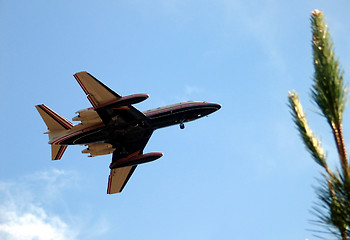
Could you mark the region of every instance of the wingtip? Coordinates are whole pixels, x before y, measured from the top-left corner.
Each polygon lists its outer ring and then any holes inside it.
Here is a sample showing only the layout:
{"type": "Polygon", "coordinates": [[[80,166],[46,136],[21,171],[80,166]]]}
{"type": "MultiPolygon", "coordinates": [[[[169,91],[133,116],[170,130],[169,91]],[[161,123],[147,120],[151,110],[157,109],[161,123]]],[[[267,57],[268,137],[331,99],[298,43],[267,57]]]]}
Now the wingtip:
{"type": "Polygon", "coordinates": [[[41,108],[39,107],[44,106],[44,104],[38,104],[34,106],[37,108],[41,108]]]}
{"type": "Polygon", "coordinates": [[[84,73],[88,73],[88,72],[84,70],[84,71],[77,72],[74,74],[72,75],[74,76],[78,74],[84,73]]]}

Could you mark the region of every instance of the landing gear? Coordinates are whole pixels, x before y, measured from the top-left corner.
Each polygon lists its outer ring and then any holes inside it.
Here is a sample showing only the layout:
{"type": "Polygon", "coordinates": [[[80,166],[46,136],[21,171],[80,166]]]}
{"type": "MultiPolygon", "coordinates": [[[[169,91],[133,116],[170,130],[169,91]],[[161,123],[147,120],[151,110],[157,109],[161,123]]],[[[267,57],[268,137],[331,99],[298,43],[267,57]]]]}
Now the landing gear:
{"type": "Polygon", "coordinates": [[[184,129],[185,127],[184,123],[182,121],[180,124],[180,129],[184,129]]]}

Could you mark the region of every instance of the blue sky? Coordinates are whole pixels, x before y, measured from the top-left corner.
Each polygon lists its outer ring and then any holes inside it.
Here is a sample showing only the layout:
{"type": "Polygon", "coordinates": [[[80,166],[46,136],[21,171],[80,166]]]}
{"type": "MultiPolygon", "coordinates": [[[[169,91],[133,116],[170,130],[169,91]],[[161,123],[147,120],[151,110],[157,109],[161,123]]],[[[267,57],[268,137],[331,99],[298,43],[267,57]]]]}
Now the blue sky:
{"type": "MultiPolygon", "coordinates": [[[[335,45],[336,53],[348,79],[347,71],[350,67],[349,1],[281,1],[273,0],[251,1],[181,1],[177,0],[153,1],[127,1],[0,1],[0,84],[2,108],[0,116],[2,137],[0,147],[0,239],[7,239],[202,239],[286,239],[316,239],[308,229],[315,228],[309,221],[315,218],[310,211],[316,198],[312,186],[317,186],[316,178],[320,170],[305,150],[292,123],[286,103],[288,91],[295,89],[299,94],[312,127],[322,140],[332,166],[335,166],[336,155],[329,129],[309,97],[313,71],[311,51],[310,12],[316,8],[324,11],[335,45]],[[91,106],[73,76],[75,72],[86,70],[119,94],[148,93],[150,98],[135,106],[141,111],[186,100],[218,102],[223,108],[209,117],[187,124],[184,131],[176,126],[155,131],[144,152],[161,151],[165,155],[157,161],[138,167],[122,194],[107,195],[106,191],[111,155],[89,158],[81,153],[82,146],[70,146],[60,161],[51,161],[46,128],[34,106],[43,103],[69,119],[75,116],[75,111],[91,106]]],[[[346,110],[344,118],[345,139],[349,143],[349,114],[346,110]]]]}

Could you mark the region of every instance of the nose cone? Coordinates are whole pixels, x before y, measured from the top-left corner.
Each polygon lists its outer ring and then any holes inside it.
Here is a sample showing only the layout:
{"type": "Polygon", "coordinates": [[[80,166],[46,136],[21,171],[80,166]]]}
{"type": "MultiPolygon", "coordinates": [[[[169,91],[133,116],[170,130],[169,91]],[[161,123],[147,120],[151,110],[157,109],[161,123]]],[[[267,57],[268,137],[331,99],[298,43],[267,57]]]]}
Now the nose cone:
{"type": "Polygon", "coordinates": [[[203,116],[210,114],[215,112],[221,108],[221,105],[217,103],[212,103],[208,102],[206,103],[205,104],[205,109],[203,113],[203,116]]]}
{"type": "Polygon", "coordinates": [[[212,112],[214,112],[220,109],[221,107],[221,105],[217,103],[208,103],[210,107],[211,109],[212,107],[212,112]]]}
{"type": "Polygon", "coordinates": [[[216,103],[212,103],[212,105],[216,110],[216,111],[220,109],[221,107],[221,105],[216,103]]]}

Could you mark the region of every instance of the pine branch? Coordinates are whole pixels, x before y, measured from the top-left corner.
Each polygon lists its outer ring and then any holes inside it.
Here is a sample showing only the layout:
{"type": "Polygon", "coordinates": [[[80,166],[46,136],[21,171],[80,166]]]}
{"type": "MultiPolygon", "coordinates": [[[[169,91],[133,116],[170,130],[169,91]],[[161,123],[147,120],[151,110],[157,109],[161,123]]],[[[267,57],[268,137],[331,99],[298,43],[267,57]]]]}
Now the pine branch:
{"type": "Polygon", "coordinates": [[[313,38],[312,44],[314,61],[315,74],[314,75],[314,83],[312,91],[312,95],[313,99],[320,109],[323,115],[327,120],[332,129],[333,134],[336,144],[342,167],[342,173],[345,175],[350,176],[346,150],[342,128],[342,122],[343,114],[346,104],[346,100],[347,89],[344,85],[343,74],[339,67],[339,63],[334,56],[333,46],[327,26],[324,20],[323,13],[317,10],[312,12],[311,19],[313,38]]]}
{"type": "Polygon", "coordinates": [[[327,173],[332,174],[328,168],[327,163],[326,156],[321,145],[321,143],[313,134],[309,126],[304,113],[297,94],[295,91],[289,93],[288,98],[292,116],[300,136],[302,139],[307,149],[312,156],[316,163],[317,163],[325,169],[327,173]]]}
{"type": "Polygon", "coordinates": [[[339,64],[334,55],[333,46],[327,26],[324,20],[323,13],[315,9],[311,14],[312,34],[312,45],[315,71],[313,80],[312,93],[312,98],[321,111],[331,128],[338,152],[341,168],[341,173],[337,170],[334,174],[327,165],[327,160],[319,140],[313,134],[308,125],[297,94],[295,92],[289,93],[288,98],[292,116],[301,137],[307,149],[318,164],[323,167],[327,174],[323,175],[324,179],[317,191],[319,201],[313,212],[319,220],[314,222],[323,227],[327,231],[342,240],[348,240],[350,236],[350,173],[343,133],[342,123],[343,115],[347,100],[347,87],[345,87],[343,73],[340,69],[339,64]]]}
{"type": "Polygon", "coordinates": [[[334,124],[338,125],[341,123],[344,110],[346,103],[346,88],[344,88],[343,79],[343,72],[340,70],[338,61],[335,58],[333,48],[333,44],[326,24],[324,20],[323,13],[317,10],[312,12],[311,19],[313,34],[312,49],[313,47],[314,66],[315,70],[314,79],[314,83],[312,93],[313,98],[330,124],[334,124]]]}

